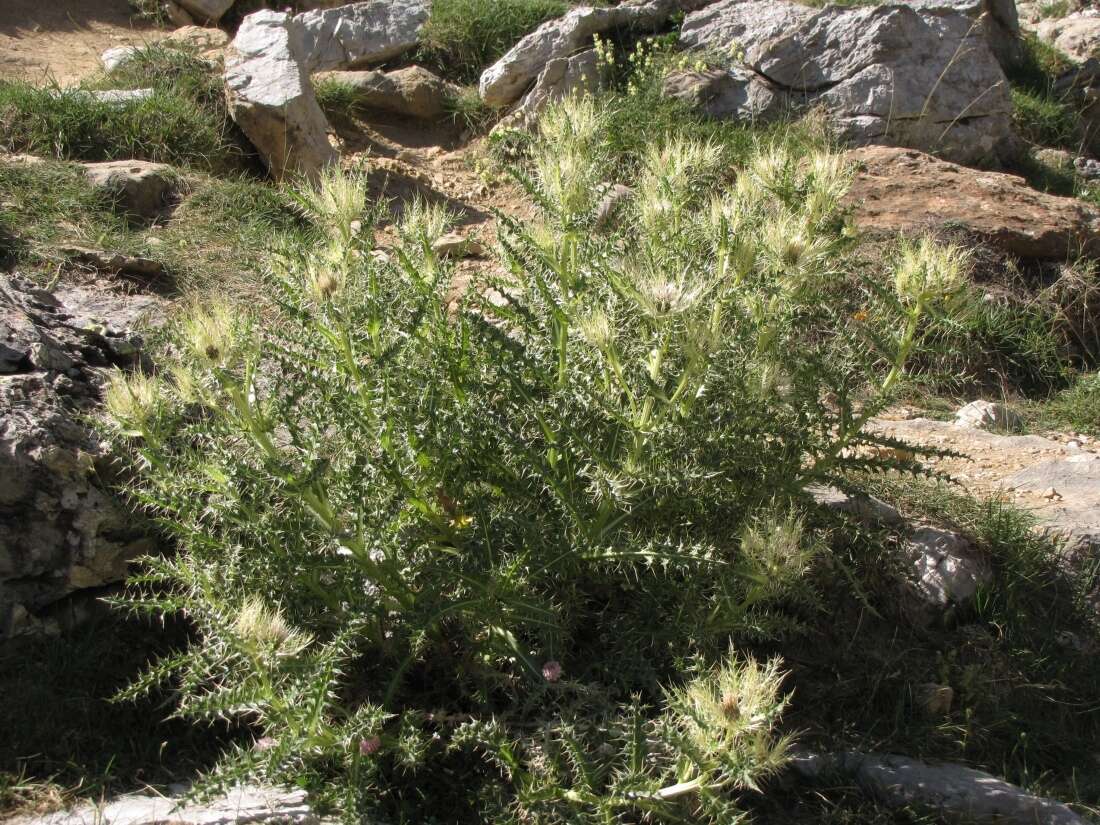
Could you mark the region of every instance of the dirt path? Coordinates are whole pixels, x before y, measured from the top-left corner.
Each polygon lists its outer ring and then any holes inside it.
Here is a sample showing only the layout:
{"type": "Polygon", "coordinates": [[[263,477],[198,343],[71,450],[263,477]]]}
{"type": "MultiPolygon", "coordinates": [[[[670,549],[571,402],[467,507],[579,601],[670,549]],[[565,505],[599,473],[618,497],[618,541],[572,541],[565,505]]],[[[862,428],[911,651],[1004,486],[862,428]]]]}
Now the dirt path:
{"type": "Polygon", "coordinates": [[[41,83],[52,80],[62,85],[72,85],[100,68],[99,55],[107,49],[116,46],[142,43],[158,38],[158,30],[131,18],[132,10],[126,0],[0,0],[0,77],[26,79],[41,83]]]}

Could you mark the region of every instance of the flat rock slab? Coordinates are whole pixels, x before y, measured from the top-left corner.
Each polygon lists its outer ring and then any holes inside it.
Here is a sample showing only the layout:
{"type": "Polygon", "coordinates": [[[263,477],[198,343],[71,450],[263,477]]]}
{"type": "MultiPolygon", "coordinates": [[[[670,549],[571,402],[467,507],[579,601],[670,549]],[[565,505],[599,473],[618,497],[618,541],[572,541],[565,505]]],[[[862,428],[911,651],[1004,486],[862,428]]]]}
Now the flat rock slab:
{"type": "Polygon", "coordinates": [[[840,777],[853,781],[862,792],[890,808],[916,808],[934,813],[950,822],[999,825],[1088,825],[1087,821],[1061,802],[1032,795],[1022,789],[988,773],[957,764],[928,762],[897,755],[847,752],[827,755],[799,754],[792,761],[792,769],[806,780],[817,781],[840,777]]]}
{"type": "Polygon", "coordinates": [[[963,230],[991,246],[1025,259],[1065,260],[1081,253],[1095,254],[1100,251],[1100,212],[1079,200],[1045,194],[1031,188],[1022,178],[1009,174],[972,169],[943,161],[915,150],[875,146],[848,151],[847,157],[858,169],[846,201],[855,208],[853,219],[862,231],[873,234],[918,233],[943,229],[963,230]]]}
{"type": "Polygon", "coordinates": [[[931,465],[955,478],[965,489],[979,496],[1003,495],[1034,514],[1045,531],[1066,540],[1066,549],[1071,552],[1086,552],[1100,548],[1100,455],[1094,442],[1077,446],[1041,436],[1000,434],[917,417],[909,420],[875,420],[871,427],[877,432],[922,445],[963,453],[965,458],[945,458],[931,465]]]}
{"type": "Polygon", "coordinates": [[[232,790],[223,797],[204,804],[183,802],[175,798],[137,795],[121,797],[103,805],[92,805],[38,817],[18,817],[9,821],[9,825],[243,825],[247,823],[279,823],[283,825],[317,825],[320,821],[307,804],[305,792],[249,786],[232,790]]]}

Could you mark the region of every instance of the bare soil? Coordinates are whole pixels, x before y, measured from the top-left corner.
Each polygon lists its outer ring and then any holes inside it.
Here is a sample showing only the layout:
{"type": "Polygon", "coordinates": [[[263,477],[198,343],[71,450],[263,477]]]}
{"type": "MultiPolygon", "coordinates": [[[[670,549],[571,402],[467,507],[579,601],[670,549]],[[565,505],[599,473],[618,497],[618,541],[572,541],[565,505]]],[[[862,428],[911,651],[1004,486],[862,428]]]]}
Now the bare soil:
{"type": "Polygon", "coordinates": [[[137,45],[157,39],[161,33],[155,28],[132,18],[133,11],[126,0],[0,0],[0,78],[18,78],[43,83],[52,81],[64,86],[74,84],[101,68],[99,58],[103,51],[116,46],[137,45]]]}

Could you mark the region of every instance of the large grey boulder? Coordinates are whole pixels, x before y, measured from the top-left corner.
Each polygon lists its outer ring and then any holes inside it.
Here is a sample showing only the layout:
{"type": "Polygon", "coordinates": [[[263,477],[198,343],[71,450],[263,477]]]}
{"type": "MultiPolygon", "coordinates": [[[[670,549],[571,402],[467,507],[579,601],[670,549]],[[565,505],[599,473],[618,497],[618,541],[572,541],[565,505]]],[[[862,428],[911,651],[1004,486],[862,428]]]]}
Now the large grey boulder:
{"type": "Polygon", "coordinates": [[[320,71],[351,68],[392,58],[417,45],[423,28],[430,14],[430,0],[369,0],[328,9],[320,9],[299,14],[294,18],[303,30],[304,58],[309,71],[320,71]]]}
{"type": "Polygon", "coordinates": [[[140,357],[142,341],[133,331],[145,317],[161,315],[162,303],[153,296],[113,289],[107,283],[42,290],[17,277],[0,276],[0,637],[56,627],[56,612],[69,595],[121,581],[129,558],[151,549],[147,539],[133,526],[134,520],[100,484],[113,471],[107,447],[86,422],[99,400],[103,368],[135,364],[140,357]]]}
{"type": "Polygon", "coordinates": [[[411,66],[390,72],[370,71],[338,71],[322,73],[318,78],[335,81],[354,90],[355,101],[360,105],[412,117],[429,120],[443,117],[448,112],[448,103],[462,93],[461,89],[420,66],[411,66]]]}
{"type": "Polygon", "coordinates": [[[260,153],[275,179],[299,176],[315,181],[323,168],[337,160],[337,154],[328,141],[328,123],[315,97],[309,76],[305,30],[298,18],[284,13],[266,10],[247,16],[227,50],[225,76],[228,103],[231,115],[260,153]]]}
{"type": "MultiPolygon", "coordinates": [[[[723,0],[686,16],[681,37],[683,47],[739,56],[743,65],[729,74],[720,94],[735,100],[768,100],[767,115],[791,108],[825,107],[843,140],[856,145],[880,143],[921,149],[963,164],[995,164],[1011,158],[1019,149],[1012,128],[1012,103],[1007,80],[980,26],[965,14],[946,7],[925,8],[899,3],[851,8],[832,6],[820,10],[781,0],[723,0]]],[[[732,105],[730,117],[742,117],[743,106],[732,105]]]]}
{"type": "Polygon", "coordinates": [[[1014,785],[988,773],[960,765],[947,763],[932,763],[899,755],[846,752],[837,754],[798,753],[791,761],[792,770],[806,780],[832,782],[838,779],[853,782],[861,791],[889,808],[929,811],[946,821],[985,825],[1087,825],[1086,821],[1061,802],[1033,795],[1014,785]]]}
{"type": "Polygon", "coordinates": [[[281,825],[318,825],[321,821],[308,804],[305,792],[254,786],[237,787],[222,796],[204,803],[185,803],[174,797],[138,795],[124,796],[103,804],[92,804],[47,815],[18,817],[9,821],[9,825],[167,825],[243,825],[247,823],[274,823],[281,825]]]}
{"type": "Polygon", "coordinates": [[[534,126],[539,116],[551,103],[559,101],[571,95],[598,92],[602,78],[595,49],[589,49],[576,55],[551,60],[538,75],[534,85],[498,126],[509,128],[530,128],[534,126]]]}
{"type": "Polygon", "coordinates": [[[548,21],[526,36],[481,75],[479,86],[480,95],[486,104],[497,107],[507,106],[519,100],[533,81],[540,75],[551,61],[567,58],[590,44],[593,35],[615,29],[653,30],[663,24],[677,7],[675,0],[630,0],[618,6],[605,8],[580,6],[569,11],[563,17],[548,21]]]}

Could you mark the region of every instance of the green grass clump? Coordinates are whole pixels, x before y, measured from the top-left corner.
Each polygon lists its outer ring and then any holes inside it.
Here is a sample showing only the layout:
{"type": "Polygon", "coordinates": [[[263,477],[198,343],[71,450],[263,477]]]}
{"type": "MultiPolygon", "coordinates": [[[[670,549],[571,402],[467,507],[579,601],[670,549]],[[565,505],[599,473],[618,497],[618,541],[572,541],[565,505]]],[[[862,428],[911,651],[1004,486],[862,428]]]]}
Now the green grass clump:
{"type": "Polygon", "coordinates": [[[19,81],[0,81],[0,145],[7,149],[65,159],[91,161],[137,159],[165,162],[212,172],[224,172],[244,168],[251,163],[245,141],[228,116],[215,67],[183,50],[151,46],[143,50],[134,60],[109,75],[76,89],[41,87],[19,81]],[[149,99],[121,104],[99,102],[88,93],[97,89],[129,89],[151,88],[155,91],[149,99]]]}
{"type": "Polygon", "coordinates": [[[1071,100],[1060,97],[1053,91],[1056,79],[1074,65],[1069,58],[1030,32],[1022,37],[1022,54],[1017,63],[1009,69],[1008,75],[1012,88],[1015,126],[1022,137],[1032,143],[1044,146],[1076,150],[1082,134],[1079,113],[1071,100]]]}
{"type": "Polygon", "coordinates": [[[1058,100],[1050,94],[1044,94],[1025,89],[1013,88],[1012,93],[1014,112],[1014,123],[1021,137],[1034,144],[1059,148],[1075,148],[1080,135],[1078,114],[1070,104],[1058,100]]]}
{"type": "Polygon", "coordinates": [[[1079,377],[1074,384],[1047,401],[1035,405],[1029,415],[1035,422],[1035,426],[1048,429],[1069,430],[1093,437],[1100,437],[1100,374],[1092,374],[1079,377]]]}
{"type": "Polygon", "coordinates": [[[1060,334],[1057,308],[1048,302],[1022,292],[992,291],[973,285],[960,293],[959,303],[950,315],[934,319],[922,331],[922,355],[913,366],[912,375],[921,386],[949,393],[995,390],[1029,394],[1045,394],[1063,385],[1070,357],[1071,344],[1060,334]]]}
{"type": "Polygon", "coordinates": [[[431,15],[422,35],[422,44],[418,60],[443,75],[462,83],[476,82],[483,70],[493,63],[525,35],[542,23],[565,13],[570,5],[564,0],[437,0],[433,3],[431,15]]]}

